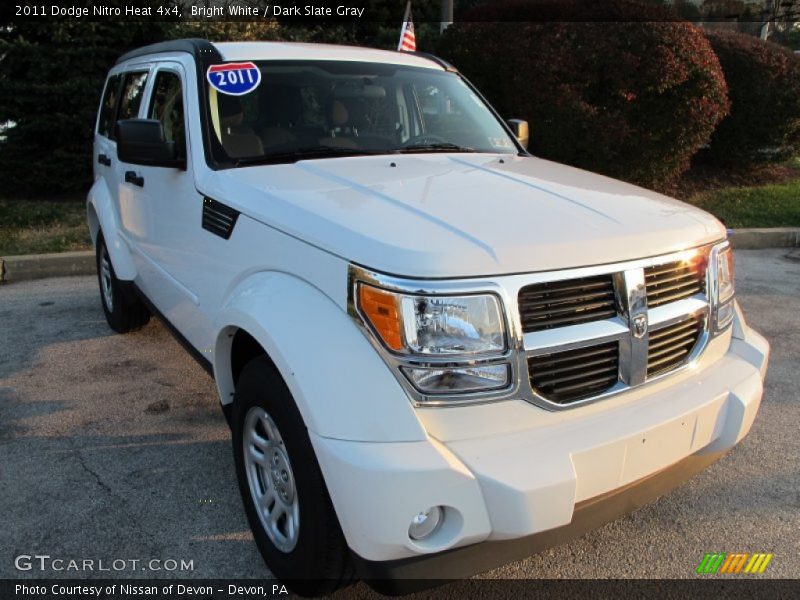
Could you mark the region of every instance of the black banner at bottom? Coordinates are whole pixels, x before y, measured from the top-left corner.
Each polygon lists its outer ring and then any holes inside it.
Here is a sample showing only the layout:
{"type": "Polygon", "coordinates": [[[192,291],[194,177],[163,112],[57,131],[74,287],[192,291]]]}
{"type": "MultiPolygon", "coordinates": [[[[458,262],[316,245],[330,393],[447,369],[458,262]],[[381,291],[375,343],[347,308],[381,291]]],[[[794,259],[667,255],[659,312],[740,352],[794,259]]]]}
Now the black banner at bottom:
{"type": "MultiPolygon", "coordinates": [[[[410,580],[394,581],[389,587],[397,593],[408,592],[407,598],[418,600],[477,598],[481,600],[535,598],[580,598],[584,600],[612,598],[638,599],[687,598],[698,599],[737,598],[778,600],[800,598],[800,579],[744,579],[703,577],[696,579],[602,579],[590,580],[568,579],[473,579],[453,581],[429,580],[410,580]]],[[[0,584],[0,599],[7,600],[249,600],[260,598],[282,598],[293,596],[291,582],[283,583],[277,580],[210,580],[126,579],[117,580],[83,579],[39,580],[33,579],[1,579],[0,584]]],[[[386,582],[358,582],[335,593],[334,598],[343,600],[384,597],[369,586],[387,590],[386,582]]]]}

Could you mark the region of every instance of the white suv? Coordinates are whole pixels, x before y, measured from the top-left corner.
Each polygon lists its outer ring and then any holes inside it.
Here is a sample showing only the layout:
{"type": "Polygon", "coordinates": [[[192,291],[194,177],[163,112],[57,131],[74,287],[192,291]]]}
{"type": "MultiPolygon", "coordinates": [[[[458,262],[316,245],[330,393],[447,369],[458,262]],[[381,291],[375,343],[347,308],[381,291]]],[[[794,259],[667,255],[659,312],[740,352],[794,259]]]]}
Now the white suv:
{"type": "Polygon", "coordinates": [[[256,543],[271,571],[305,594],[324,593],[357,575],[392,589],[400,578],[462,577],[525,556],[603,523],[667,491],[730,449],[747,434],[758,410],[769,351],[767,341],[746,325],[734,297],[732,254],[722,224],[701,210],[640,188],[528,155],[526,122],[503,121],[454,67],[432,56],[337,46],[180,40],[126,53],[110,71],[101,102],[94,145],[95,181],[88,197],[88,220],[96,247],[102,303],[109,325],[117,332],[135,330],[157,313],[214,378],[230,425],[240,491],[256,543]]]}

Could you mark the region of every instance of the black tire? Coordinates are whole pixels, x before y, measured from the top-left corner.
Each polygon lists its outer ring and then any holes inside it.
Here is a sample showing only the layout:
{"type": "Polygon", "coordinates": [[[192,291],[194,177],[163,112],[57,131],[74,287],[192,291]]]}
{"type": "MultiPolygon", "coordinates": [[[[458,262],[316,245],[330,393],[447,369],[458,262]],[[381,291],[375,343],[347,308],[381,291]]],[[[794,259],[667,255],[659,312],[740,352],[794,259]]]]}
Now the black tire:
{"type": "Polygon", "coordinates": [[[328,594],[354,581],[354,571],[348,548],[335,513],[304,422],[285,383],[269,359],[263,356],[251,360],[243,369],[237,382],[232,412],[232,438],[237,477],[245,511],[257,545],[267,566],[273,574],[295,593],[304,596],[318,596],[328,594]],[[248,479],[244,453],[244,430],[248,413],[255,407],[263,409],[276,426],[282,441],[280,445],[288,457],[299,507],[299,524],[296,545],[288,552],[280,550],[269,537],[258,515],[248,479]]]}
{"type": "Polygon", "coordinates": [[[96,262],[101,303],[108,324],[116,333],[127,333],[139,329],[148,323],[150,316],[149,311],[136,294],[135,290],[130,285],[126,285],[117,278],[109,255],[102,234],[98,234],[96,246],[96,262]]]}

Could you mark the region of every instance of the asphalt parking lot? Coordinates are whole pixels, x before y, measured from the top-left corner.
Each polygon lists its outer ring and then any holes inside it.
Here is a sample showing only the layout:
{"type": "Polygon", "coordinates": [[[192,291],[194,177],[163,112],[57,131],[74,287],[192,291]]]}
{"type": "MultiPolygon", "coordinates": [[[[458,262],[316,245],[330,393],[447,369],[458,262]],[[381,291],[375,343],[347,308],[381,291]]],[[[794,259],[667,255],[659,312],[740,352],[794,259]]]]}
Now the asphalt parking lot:
{"type": "MultiPolygon", "coordinates": [[[[191,571],[120,571],[120,577],[252,578],[269,576],[249,533],[236,485],[227,427],[219,407],[212,381],[155,319],[139,333],[117,336],[106,327],[94,277],[74,277],[0,286],[0,506],[4,515],[0,543],[0,578],[109,576],[110,573],[15,569],[15,556],[41,554],[67,559],[123,559],[193,561],[191,571]]],[[[574,541],[485,575],[491,578],[690,578],[706,552],[771,552],[775,555],[763,577],[797,577],[800,573],[800,308],[800,250],[776,249],[737,252],[737,292],[750,324],[771,340],[772,353],[764,401],[750,436],[726,457],[673,493],[645,508],[574,541]]],[[[362,583],[347,595],[368,595],[362,583]]]]}

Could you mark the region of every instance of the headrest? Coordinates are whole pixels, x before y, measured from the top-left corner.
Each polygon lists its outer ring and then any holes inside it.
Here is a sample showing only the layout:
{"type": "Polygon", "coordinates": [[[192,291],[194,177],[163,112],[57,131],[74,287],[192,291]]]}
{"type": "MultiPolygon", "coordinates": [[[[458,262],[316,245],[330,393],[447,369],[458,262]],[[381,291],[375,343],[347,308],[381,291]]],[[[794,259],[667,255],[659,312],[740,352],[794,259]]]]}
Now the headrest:
{"type": "Polygon", "coordinates": [[[349,112],[343,103],[337,100],[334,100],[331,106],[331,120],[333,125],[337,127],[345,126],[348,122],[349,118],[349,112]]]}

